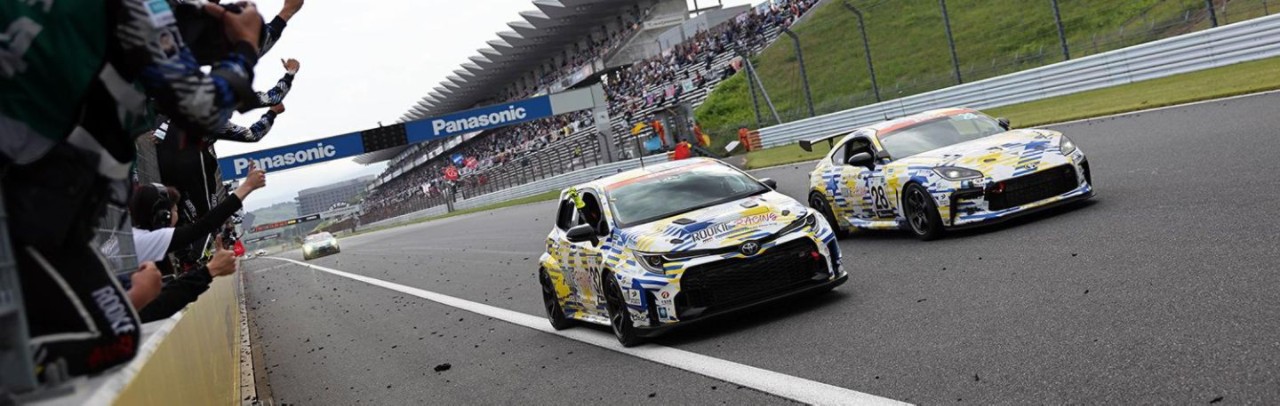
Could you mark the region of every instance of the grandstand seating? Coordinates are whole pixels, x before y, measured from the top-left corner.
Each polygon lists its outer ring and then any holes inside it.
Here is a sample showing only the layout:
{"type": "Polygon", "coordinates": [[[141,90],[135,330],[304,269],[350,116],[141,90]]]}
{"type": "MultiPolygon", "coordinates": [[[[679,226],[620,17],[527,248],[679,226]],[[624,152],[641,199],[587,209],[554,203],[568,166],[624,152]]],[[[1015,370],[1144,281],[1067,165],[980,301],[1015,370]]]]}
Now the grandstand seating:
{"type": "MultiPolygon", "coordinates": [[[[733,49],[738,47],[748,54],[757,54],[779,37],[784,24],[793,23],[797,17],[790,15],[788,6],[795,3],[802,12],[812,9],[817,0],[795,0],[777,8],[778,12],[758,17],[759,28],[754,34],[736,31],[733,44],[722,42],[720,47],[702,46],[699,53],[663,76],[674,80],[647,81],[641,89],[633,89],[627,94],[606,82],[606,91],[611,98],[610,114],[614,145],[618,151],[631,150],[634,143],[630,130],[634,122],[653,116],[657,112],[683,104],[696,108],[704,102],[714,88],[725,78],[723,74],[737,56],[733,49]],[[673,86],[680,86],[683,79],[701,77],[705,83],[677,97],[665,97],[653,102],[644,99],[644,95],[658,94],[673,86]],[[711,61],[710,66],[705,62],[709,52],[711,61]],[[628,106],[634,106],[628,113],[628,106]]],[[[484,166],[479,170],[465,174],[456,183],[456,198],[467,198],[493,192],[528,182],[603,163],[594,125],[578,125],[580,129],[543,145],[525,151],[515,158],[484,166]]],[[[442,153],[391,182],[378,186],[366,199],[362,223],[369,223],[444,204],[446,183],[441,181],[442,172],[453,152],[466,149],[468,145],[497,137],[509,136],[513,129],[529,125],[524,124],[484,134],[442,153]],[[433,184],[429,192],[423,190],[422,184],[433,184]]],[[[393,162],[388,172],[400,162],[410,162],[439,144],[429,144],[415,149],[417,153],[393,162]]],[[[621,69],[629,73],[650,76],[641,71],[652,59],[621,69]]],[[[714,36],[735,25],[728,23],[712,28],[708,35],[714,36]]],[[[591,118],[588,114],[581,114],[573,118],[584,124],[591,118]]],[[[663,59],[652,66],[672,66],[663,59]]]]}

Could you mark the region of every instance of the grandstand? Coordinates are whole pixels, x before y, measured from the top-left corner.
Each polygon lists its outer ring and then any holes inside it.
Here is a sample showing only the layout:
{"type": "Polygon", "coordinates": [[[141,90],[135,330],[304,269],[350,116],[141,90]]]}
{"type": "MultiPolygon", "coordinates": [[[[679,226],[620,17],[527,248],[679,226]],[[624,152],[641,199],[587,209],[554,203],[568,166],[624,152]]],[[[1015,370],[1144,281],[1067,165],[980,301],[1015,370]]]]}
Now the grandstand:
{"type": "MultiPolygon", "coordinates": [[[[483,48],[400,118],[401,122],[598,84],[604,85],[609,103],[614,148],[624,159],[660,151],[640,146],[629,131],[636,122],[647,122],[668,109],[697,108],[716,85],[742,68],[737,52],[753,54],[763,50],[819,0],[773,0],[754,6],[727,8],[716,6],[691,11],[684,0],[534,0],[536,10],[519,13],[524,20],[507,24],[513,30],[501,32],[483,48]]],[[[369,186],[360,221],[366,224],[445,204],[446,200],[472,197],[609,161],[602,151],[591,114],[579,113],[366,154],[355,159],[362,164],[389,161],[387,169],[369,186]]]]}

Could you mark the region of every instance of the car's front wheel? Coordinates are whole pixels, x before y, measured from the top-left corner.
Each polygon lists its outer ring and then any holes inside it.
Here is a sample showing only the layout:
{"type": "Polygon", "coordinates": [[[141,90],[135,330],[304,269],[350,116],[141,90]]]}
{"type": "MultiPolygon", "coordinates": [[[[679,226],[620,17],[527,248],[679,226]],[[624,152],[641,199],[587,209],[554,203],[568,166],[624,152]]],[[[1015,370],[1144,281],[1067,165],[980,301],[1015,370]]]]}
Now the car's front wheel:
{"type": "Polygon", "coordinates": [[[903,199],[903,213],[907,221],[907,229],[918,238],[925,241],[936,239],[943,235],[944,230],[939,212],[933,198],[923,186],[914,183],[907,186],[903,199]]]}
{"type": "Polygon", "coordinates": [[[849,234],[839,226],[839,222],[836,218],[831,207],[824,196],[818,192],[812,192],[809,198],[809,206],[821,214],[827,219],[828,224],[839,239],[845,237],[849,234]]]}
{"type": "Polygon", "coordinates": [[[612,274],[606,274],[602,276],[607,309],[611,328],[620,344],[626,347],[632,347],[642,343],[643,339],[639,337],[628,309],[622,292],[612,274]]]}
{"type": "Polygon", "coordinates": [[[554,285],[546,271],[543,269],[539,269],[539,276],[544,304],[544,308],[547,314],[548,319],[555,330],[562,330],[572,326],[572,322],[566,317],[557,297],[554,285]]]}

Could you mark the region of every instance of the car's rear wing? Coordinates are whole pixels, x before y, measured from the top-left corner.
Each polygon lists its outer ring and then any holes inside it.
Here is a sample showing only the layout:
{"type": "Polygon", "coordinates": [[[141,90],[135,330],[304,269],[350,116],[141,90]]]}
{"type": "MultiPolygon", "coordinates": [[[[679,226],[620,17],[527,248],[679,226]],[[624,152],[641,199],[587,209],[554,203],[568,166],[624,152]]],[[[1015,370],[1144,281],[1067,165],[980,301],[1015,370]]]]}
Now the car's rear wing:
{"type": "Polygon", "coordinates": [[[828,146],[834,146],[834,140],[837,138],[848,134],[848,132],[841,132],[814,139],[804,140],[799,141],[799,144],[802,149],[809,152],[813,152],[812,151],[813,144],[818,143],[825,141],[830,145],[828,146]]]}

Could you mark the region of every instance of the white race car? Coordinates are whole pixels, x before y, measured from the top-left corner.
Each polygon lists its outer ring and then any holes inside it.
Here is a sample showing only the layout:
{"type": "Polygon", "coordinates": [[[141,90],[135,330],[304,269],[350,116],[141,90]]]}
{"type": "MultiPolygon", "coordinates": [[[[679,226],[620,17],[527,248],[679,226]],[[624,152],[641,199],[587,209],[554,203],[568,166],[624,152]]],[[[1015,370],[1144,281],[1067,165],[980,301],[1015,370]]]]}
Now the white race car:
{"type": "Polygon", "coordinates": [[[309,260],[329,255],[335,254],[341,252],[336,238],[331,234],[327,232],[320,232],[306,237],[303,246],[303,253],[304,260],[309,260]]]}
{"type": "Polygon", "coordinates": [[[835,146],[810,174],[810,206],[822,213],[836,230],[873,229],[905,229],[923,240],[938,238],[947,230],[988,224],[1050,207],[1088,199],[1094,195],[1089,164],[1083,152],[1067,137],[1056,131],[1029,129],[1010,130],[1007,120],[992,118],[972,109],[945,109],[926,112],[815,140],[801,141],[801,147],[809,151],[816,141],[829,141],[835,146]]]}

